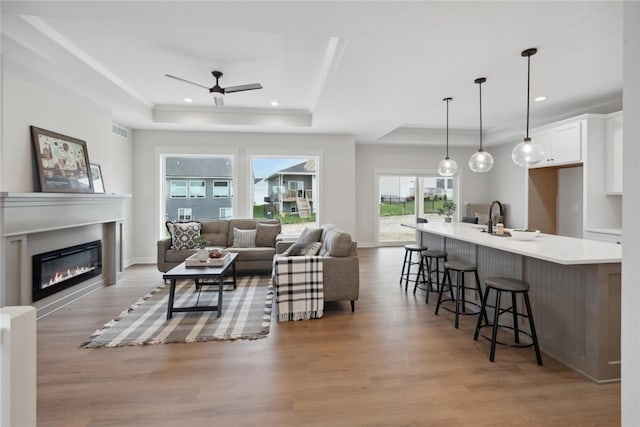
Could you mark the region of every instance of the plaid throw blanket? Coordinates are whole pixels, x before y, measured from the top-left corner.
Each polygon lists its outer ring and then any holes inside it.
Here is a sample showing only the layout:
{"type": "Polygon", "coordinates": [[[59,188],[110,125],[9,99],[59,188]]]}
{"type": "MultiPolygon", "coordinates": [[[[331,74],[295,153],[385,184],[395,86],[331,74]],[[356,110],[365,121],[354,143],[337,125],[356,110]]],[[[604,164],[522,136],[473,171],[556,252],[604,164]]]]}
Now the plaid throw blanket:
{"type": "Polygon", "coordinates": [[[278,321],[303,320],[322,317],[324,305],[322,257],[316,256],[275,257],[272,277],[278,310],[278,321]]]}

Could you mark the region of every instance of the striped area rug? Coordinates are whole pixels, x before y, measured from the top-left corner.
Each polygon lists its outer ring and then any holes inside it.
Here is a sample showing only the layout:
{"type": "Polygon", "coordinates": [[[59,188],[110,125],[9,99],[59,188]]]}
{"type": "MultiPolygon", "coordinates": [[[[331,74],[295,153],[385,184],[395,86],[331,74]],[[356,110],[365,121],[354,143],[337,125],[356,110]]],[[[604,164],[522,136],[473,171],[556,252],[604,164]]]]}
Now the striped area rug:
{"type": "MultiPolygon", "coordinates": [[[[216,318],[217,312],[213,311],[174,313],[172,320],[165,319],[170,285],[162,285],[145,296],[93,334],[82,346],[86,348],[107,347],[169,343],[183,343],[215,340],[256,339],[267,337],[270,328],[273,294],[270,277],[266,276],[239,276],[236,290],[224,290],[222,317],[216,318]]],[[[217,301],[217,286],[203,286],[201,292],[196,290],[193,281],[185,280],[177,283],[174,306],[181,306],[202,305],[215,305],[217,301]]]]}

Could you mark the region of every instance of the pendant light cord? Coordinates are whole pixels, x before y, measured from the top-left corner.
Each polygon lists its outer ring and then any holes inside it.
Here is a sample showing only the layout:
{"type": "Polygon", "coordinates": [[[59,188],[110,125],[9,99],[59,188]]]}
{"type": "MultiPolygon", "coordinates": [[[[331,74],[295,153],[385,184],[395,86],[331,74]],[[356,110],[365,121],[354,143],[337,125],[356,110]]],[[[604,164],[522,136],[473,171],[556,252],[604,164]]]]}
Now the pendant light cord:
{"type": "Polygon", "coordinates": [[[446,117],[446,154],[445,158],[449,160],[449,146],[448,148],[449,140],[449,102],[453,99],[450,97],[442,99],[447,102],[446,117]]]}
{"type": "Polygon", "coordinates": [[[447,112],[446,121],[446,158],[449,158],[448,143],[449,145],[449,101],[447,98],[447,107],[446,114],[447,112]]]}
{"type": "Polygon", "coordinates": [[[530,106],[530,63],[531,55],[527,55],[528,60],[528,64],[527,85],[527,107],[526,128],[526,138],[529,139],[529,116],[530,110],[529,112],[530,106]]]}
{"type": "Polygon", "coordinates": [[[480,115],[480,150],[478,151],[483,151],[483,141],[482,122],[482,93],[481,88],[482,82],[480,82],[479,85],[479,103],[480,109],[479,107],[480,115]]]}

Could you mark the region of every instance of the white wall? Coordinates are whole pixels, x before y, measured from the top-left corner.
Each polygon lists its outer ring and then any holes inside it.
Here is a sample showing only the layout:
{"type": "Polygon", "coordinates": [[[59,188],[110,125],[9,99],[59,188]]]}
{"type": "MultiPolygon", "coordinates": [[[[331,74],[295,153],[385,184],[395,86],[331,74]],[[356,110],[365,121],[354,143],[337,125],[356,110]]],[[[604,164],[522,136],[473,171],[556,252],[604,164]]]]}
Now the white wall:
{"type": "MultiPolygon", "coordinates": [[[[29,125],[31,125],[74,137],[86,141],[90,162],[101,164],[105,188],[108,193],[132,194],[132,150],[131,141],[111,134],[112,123],[111,112],[58,86],[44,77],[25,69],[20,65],[5,58],[3,62],[2,74],[3,80],[3,118],[0,169],[0,191],[9,192],[34,192],[34,165],[29,125]]],[[[130,201],[125,204],[125,230],[129,227],[133,215],[130,201]]],[[[125,266],[132,247],[132,240],[125,232],[125,266]]]]}
{"type": "MultiPolygon", "coordinates": [[[[409,145],[371,144],[357,144],[355,157],[356,173],[357,202],[356,213],[358,219],[356,233],[359,245],[368,246],[375,244],[377,231],[376,226],[377,209],[376,178],[376,171],[393,171],[397,173],[404,171],[411,173],[430,173],[437,174],[438,164],[444,155],[444,147],[428,147],[409,145]]],[[[457,162],[459,171],[458,178],[460,186],[458,215],[465,203],[485,203],[491,200],[493,196],[487,184],[489,180],[488,175],[472,173],[468,166],[468,160],[475,148],[450,148],[450,157],[457,162]]]]}
{"type": "Polygon", "coordinates": [[[525,209],[527,202],[527,194],[525,189],[527,177],[527,169],[518,166],[512,161],[511,154],[513,149],[520,141],[513,141],[513,143],[504,144],[497,146],[493,146],[486,149],[494,156],[494,164],[493,168],[489,173],[489,183],[491,200],[498,200],[507,206],[506,221],[505,227],[520,228],[526,226],[526,213],[525,209]]]}
{"type": "Polygon", "coordinates": [[[570,168],[563,168],[558,170],[558,235],[571,237],[582,238],[583,234],[583,167],[574,167],[570,168]]]}
{"type": "Polygon", "coordinates": [[[235,156],[234,181],[239,184],[235,186],[234,213],[235,218],[252,217],[252,207],[250,169],[250,156],[263,155],[296,155],[301,156],[312,155],[320,157],[320,180],[319,184],[320,202],[318,215],[320,223],[333,223],[355,236],[356,228],[355,189],[355,143],[352,136],[287,134],[203,132],[164,131],[150,131],[140,130],[134,132],[133,162],[135,169],[134,198],[135,225],[134,231],[136,262],[156,262],[156,243],[162,231],[162,203],[160,183],[162,174],[160,156],[164,154],[229,154],[235,156]]]}
{"type": "Polygon", "coordinates": [[[623,222],[623,233],[624,245],[622,269],[622,380],[621,397],[623,426],[640,426],[640,350],[640,341],[638,330],[640,323],[640,310],[636,310],[640,296],[640,287],[637,282],[640,275],[640,222],[636,220],[640,207],[640,193],[636,187],[640,173],[637,166],[640,161],[640,81],[640,27],[640,3],[628,1],[624,3],[623,96],[624,109],[623,116],[623,181],[625,190],[623,194],[623,216],[628,219],[623,222]]]}

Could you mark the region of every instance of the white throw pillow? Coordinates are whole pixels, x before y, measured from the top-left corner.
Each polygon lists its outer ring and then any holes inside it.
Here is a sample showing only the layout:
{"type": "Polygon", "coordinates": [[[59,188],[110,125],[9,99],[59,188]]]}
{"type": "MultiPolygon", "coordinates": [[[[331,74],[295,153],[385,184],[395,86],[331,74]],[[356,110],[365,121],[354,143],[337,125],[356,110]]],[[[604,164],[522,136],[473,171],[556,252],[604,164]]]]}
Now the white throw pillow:
{"type": "Polygon", "coordinates": [[[257,230],[255,229],[244,230],[240,229],[234,227],[234,239],[232,247],[239,248],[256,248],[256,240],[257,230]]]}

